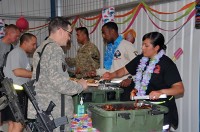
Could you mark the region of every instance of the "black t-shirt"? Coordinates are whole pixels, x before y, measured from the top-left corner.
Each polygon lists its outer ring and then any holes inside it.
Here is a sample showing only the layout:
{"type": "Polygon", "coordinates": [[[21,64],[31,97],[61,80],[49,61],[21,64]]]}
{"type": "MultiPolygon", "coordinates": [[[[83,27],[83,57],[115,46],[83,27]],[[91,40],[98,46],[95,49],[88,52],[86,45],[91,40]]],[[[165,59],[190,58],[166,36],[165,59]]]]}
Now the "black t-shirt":
{"type": "MultiPolygon", "coordinates": [[[[156,65],[154,69],[154,71],[151,76],[150,83],[149,81],[148,87],[146,92],[147,96],[151,91],[154,91],[169,88],[174,84],[178,82],[182,81],[180,75],[176,66],[172,60],[168,57],[164,55],[160,58],[160,60],[156,65]]],[[[144,56],[140,55],[139,55],[125,66],[127,70],[131,75],[135,75],[136,73],[136,71],[140,62],[140,59],[144,56]]],[[[148,63],[147,64],[148,66],[148,63]]]]}
{"type": "MultiPolygon", "coordinates": [[[[152,91],[160,90],[162,89],[171,88],[172,85],[178,82],[182,81],[180,75],[176,66],[174,62],[168,57],[164,55],[160,58],[160,60],[156,65],[153,72],[149,83],[147,89],[146,93],[147,95],[152,91]]],[[[168,96],[168,98],[164,100],[166,101],[163,105],[169,108],[169,112],[168,113],[164,115],[164,124],[169,124],[176,129],[177,129],[178,125],[178,114],[174,96],[170,101],[171,96],[168,96]]],[[[127,70],[131,75],[135,75],[136,73],[136,71],[140,62],[140,60],[143,56],[144,55],[139,55],[135,58],[125,66],[127,70]]],[[[135,87],[134,81],[131,85],[134,87],[135,87]]],[[[161,99],[157,101],[161,101],[163,99],[161,99]]],[[[147,64],[148,66],[148,61],[147,64]]]]}

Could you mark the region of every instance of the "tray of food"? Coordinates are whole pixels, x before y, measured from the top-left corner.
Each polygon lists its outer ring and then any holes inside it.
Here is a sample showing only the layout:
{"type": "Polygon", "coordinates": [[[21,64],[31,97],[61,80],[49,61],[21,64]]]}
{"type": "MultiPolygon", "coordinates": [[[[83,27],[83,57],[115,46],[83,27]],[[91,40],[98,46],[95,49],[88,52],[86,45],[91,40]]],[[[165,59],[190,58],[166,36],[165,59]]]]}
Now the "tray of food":
{"type": "Polygon", "coordinates": [[[97,86],[95,87],[99,86],[99,80],[91,79],[87,79],[87,85],[90,86],[97,86]]]}
{"type": "Polygon", "coordinates": [[[152,107],[152,105],[150,104],[146,104],[142,102],[136,102],[138,103],[134,103],[130,104],[132,103],[128,104],[107,104],[100,106],[100,108],[105,110],[106,111],[121,111],[132,110],[147,109],[151,109],[152,107]]]}
{"type": "Polygon", "coordinates": [[[146,101],[128,101],[124,102],[115,102],[97,103],[93,103],[89,104],[88,110],[89,110],[91,117],[93,126],[102,132],[124,132],[122,131],[131,132],[152,132],[156,131],[157,132],[161,132],[162,130],[164,118],[164,114],[168,112],[168,108],[164,106],[152,104],[150,102],[146,101]]]}
{"type": "MultiPolygon", "coordinates": [[[[99,86],[99,80],[91,79],[84,79],[87,81],[87,85],[90,86],[94,86],[95,87],[99,86]]],[[[77,82],[78,82],[79,79],[75,78],[70,78],[70,80],[77,82]]]]}

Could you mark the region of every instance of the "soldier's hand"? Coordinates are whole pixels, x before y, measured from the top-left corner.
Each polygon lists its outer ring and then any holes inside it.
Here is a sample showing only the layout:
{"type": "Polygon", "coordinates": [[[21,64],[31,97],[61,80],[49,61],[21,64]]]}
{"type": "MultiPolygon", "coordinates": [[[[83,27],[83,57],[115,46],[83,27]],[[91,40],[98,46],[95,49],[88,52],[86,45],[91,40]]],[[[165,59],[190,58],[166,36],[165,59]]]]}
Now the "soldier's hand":
{"type": "Polygon", "coordinates": [[[127,87],[131,84],[132,80],[130,79],[127,79],[123,80],[120,84],[120,86],[125,87],[127,87]]]}
{"type": "Polygon", "coordinates": [[[77,82],[80,84],[81,84],[84,90],[88,88],[88,86],[86,80],[82,79],[81,79],[77,82]]]}
{"type": "Polygon", "coordinates": [[[85,73],[87,77],[95,77],[96,75],[96,71],[95,70],[85,73]]]}

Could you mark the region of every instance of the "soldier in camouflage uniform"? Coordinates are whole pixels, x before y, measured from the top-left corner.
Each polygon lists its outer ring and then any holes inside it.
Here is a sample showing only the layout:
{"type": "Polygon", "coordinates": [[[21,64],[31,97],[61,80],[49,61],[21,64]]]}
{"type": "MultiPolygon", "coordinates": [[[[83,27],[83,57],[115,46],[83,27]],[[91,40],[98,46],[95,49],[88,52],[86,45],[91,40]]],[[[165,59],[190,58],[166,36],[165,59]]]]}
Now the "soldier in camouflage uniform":
{"type": "Polygon", "coordinates": [[[91,41],[90,43],[89,34],[87,28],[83,27],[78,27],[80,28],[76,28],[77,36],[77,40],[80,45],[81,43],[81,47],[78,49],[77,54],[75,58],[66,58],[66,60],[67,64],[71,67],[76,67],[75,73],[77,78],[81,78],[86,76],[86,73],[92,70],[96,70],[96,69],[100,68],[100,54],[98,49],[91,41]]]}
{"type": "MultiPolygon", "coordinates": [[[[72,29],[69,22],[65,19],[61,17],[55,17],[49,24],[49,31],[50,35],[47,40],[46,40],[39,46],[34,54],[33,59],[33,75],[32,79],[36,79],[36,68],[38,64],[39,60],[39,57],[38,52],[42,52],[41,51],[46,44],[48,44],[47,45],[41,57],[40,64],[40,72],[39,79],[35,84],[36,98],[38,101],[39,107],[45,111],[48,106],[49,102],[52,101],[56,104],[56,106],[53,110],[52,114],[54,118],[57,118],[61,116],[61,94],[65,94],[65,114],[68,118],[70,120],[73,116],[73,104],[72,95],[82,92],[83,90],[87,88],[87,84],[85,80],[81,79],[80,81],[76,82],[71,81],[69,78],[68,72],[67,72],[64,52],[60,46],[66,46],[67,41],[69,41],[71,35],[72,29]]],[[[29,113],[30,117],[34,118],[34,115],[35,111],[32,105],[29,108],[30,112],[29,113]]],[[[65,128],[65,131],[69,131],[69,127],[70,121],[69,123],[66,130],[65,128]]],[[[61,131],[58,127],[55,131],[61,131]]]]}

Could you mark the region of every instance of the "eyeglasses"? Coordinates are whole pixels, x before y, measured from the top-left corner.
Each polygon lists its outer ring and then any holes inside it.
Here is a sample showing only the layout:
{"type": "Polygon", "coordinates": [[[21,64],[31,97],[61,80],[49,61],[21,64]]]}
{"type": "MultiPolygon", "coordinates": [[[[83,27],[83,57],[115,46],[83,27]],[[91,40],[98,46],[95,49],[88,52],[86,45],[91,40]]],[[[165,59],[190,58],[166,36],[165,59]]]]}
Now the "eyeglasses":
{"type": "Polygon", "coordinates": [[[71,37],[72,34],[73,33],[63,28],[62,29],[67,32],[68,32],[71,37]]]}

